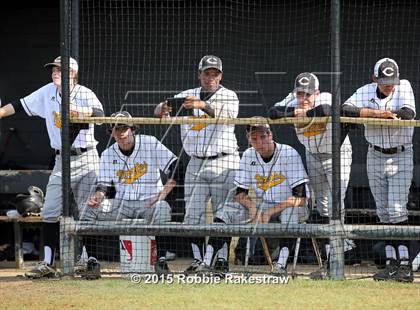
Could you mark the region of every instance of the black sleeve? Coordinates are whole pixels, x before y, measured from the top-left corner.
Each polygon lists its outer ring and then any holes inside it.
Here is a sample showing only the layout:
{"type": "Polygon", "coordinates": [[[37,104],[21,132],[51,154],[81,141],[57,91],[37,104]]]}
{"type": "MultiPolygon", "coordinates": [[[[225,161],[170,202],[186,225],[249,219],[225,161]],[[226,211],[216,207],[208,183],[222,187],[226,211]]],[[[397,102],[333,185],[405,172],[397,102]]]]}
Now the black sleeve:
{"type": "Polygon", "coordinates": [[[237,187],[236,190],[236,194],[234,195],[237,195],[241,193],[244,193],[248,195],[249,191],[248,189],[240,188],[242,187],[237,187]]]}
{"type": "Polygon", "coordinates": [[[13,107],[16,113],[20,111],[23,111],[24,109],[20,100],[15,100],[11,102],[11,104],[13,107]]]}
{"type": "Polygon", "coordinates": [[[280,106],[274,106],[270,108],[268,114],[269,118],[274,119],[276,119],[286,117],[294,117],[294,113],[295,109],[294,107],[280,106]]]}
{"type": "Polygon", "coordinates": [[[178,166],[177,164],[178,160],[174,160],[169,166],[166,173],[165,174],[162,170],[161,173],[160,172],[162,183],[165,184],[171,178],[175,180],[177,184],[180,184],[180,176],[178,172],[178,166]]]}
{"type": "Polygon", "coordinates": [[[342,145],[349,132],[351,128],[354,128],[354,125],[349,123],[340,123],[341,127],[341,141],[340,145],[342,145]]]}
{"type": "Polygon", "coordinates": [[[92,108],[92,117],[101,117],[105,116],[104,111],[100,109],[96,108],[92,108]]]}
{"type": "Polygon", "coordinates": [[[302,183],[302,184],[295,186],[292,190],[292,194],[294,197],[305,198],[306,198],[306,183],[302,183]]]}
{"type": "Polygon", "coordinates": [[[348,105],[343,105],[342,110],[342,115],[348,117],[360,117],[360,114],[361,108],[356,107],[348,105]]]}
{"type": "Polygon", "coordinates": [[[410,120],[414,119],[415,115],[415,113],[412,109],[405,107],[403,107],[393,112],[396,113],[397,117],[403,120],[410,120]]]}
{"type": "Polygon", "coordinates": [[[111,181],[111,185],[102,184],[98,184],[96,187],[96,191],[100,191],[104,193],[106,198],[112,199],[115,198],[116,194],[116,188],[114,183],[112,182],[111,181]]]}
{"type": "Polygon", "coordinates": [[[320,105],[306,112],[307,117],[316,117],[331,116],[331,106],[327,104],[322,104],[324,105],[320,105]]]}

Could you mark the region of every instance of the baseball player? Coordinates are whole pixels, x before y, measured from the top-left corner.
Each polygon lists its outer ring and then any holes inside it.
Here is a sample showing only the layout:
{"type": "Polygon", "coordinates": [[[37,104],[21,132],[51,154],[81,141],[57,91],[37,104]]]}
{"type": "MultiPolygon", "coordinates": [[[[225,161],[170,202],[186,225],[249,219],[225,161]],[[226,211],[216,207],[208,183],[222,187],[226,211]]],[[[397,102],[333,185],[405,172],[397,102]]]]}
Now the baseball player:
{"type": "MultiPolygon", "coordinates": [[[[184,150],[191,158],[186,169],[184,193],[186,204],[186,212],[184,222],[188,224],[205,224],[206,217],[205,210],[210,199],[213,210],[214,222],[220,222],[218,206],[223,206],[229,193],[234,187],[233,181],[235,172],[239,167],[239,158],[237,142],[234,132],[234,125],[216,125],[195,124],[193,125],[181,125],[181,136],[184,150]]],[[[185,98],[183,108],[192,111],[193,118],[236,118],[238,114],[239,102],[236,93],[224,87],[220,84],[223,72],[221,58],[211,55],[206,55],[200,60],[198,68],[198,77],[201,86],[193,89],[189,89],[178,94],[174,97],[185,98]]],[[[193,272],[199,269],[208,269],[212,264],[213,257],[217,250],[222,249],[217,256],[220,260],[216,261],[215,267],[225,270],[227,265],[228,238],[218,238],[210,237],[206,250],[202,252],[200,248],[204,242],[204,238],[195,238],[192,242],[192,248],[194,259],[191,265],[186,271],[193,272]]],[[[166,101],[159,104],[155,110],[155,116],[160,117],[168,117],[172,109],[166,101]]]]}
{"type": "MultiPolygon", "coordinates": [[[[57,233],[59,218],[62,214],[62,171],[61,146],[61,57],[57,57],[54,61],[44,66],[52,71],[52,82],[40,88],[24,98],[12,102],[0,108],[0,118],[12,115],[16,112],[23,110],[30,116],[38,116],[45,119],[51,147],[55,150],[55,164],[47,185],[45,201],[41,214],[43,222],[44,258],[33,270],[25,275],[35,278],[53,276],[56,270],[52,267],[55,251],[58,246],[59,237],[57,233]]],[[[84,205],[89,195],[91,185],[95,182],[99,158],[96,148],[97,142],[94,137],[94,124],[72,124],[70,128],[71,142],[71,185],[74,197],[79,209],[84,205]]],[[[104,114],[102,105],[93,91],[79,84],[77,78],[79,66],[75,59],[70,58],[70,114],[78,117],[103,116],[104,114]]]]}
{"type": "MultiPolygon", "coordinates": [[[[365,124],[365,137],[369,145],[367,156],[367,172],[370,188],[376,203],[377,214],[381,223],[399,225],[406,225],[408,221],[408,214],[406,206],[413,173],[413,151],[412,147],[413,127],[396,127],[365,124]]],[[[388,119],[400,119],[409,120],[414,119],[416,112],[413,91],[409,81],[404,79],[400,80],[399,75],[399,68],[394,59],[384,58],[377,61],[374,67],[372,76],[373,82],[358,89],[344,104],[344,112],[346,116],[388,119]]],[[[408,282],[413,282],[413,277],[409,259],[408,242],[401,241],[399,242],[388,242],[385,248],[387,260],[386,268],[374,275],[374,280],[392,280],[408,282]]]]}
{"type": "MultiPolygon", "coordinates": [[[[331,123],[310,123],[308,124],[296,124],[295,128],[298,139],[305,146],[306,152],[306,162],[311,185],[314,190],[317,210],[323,223],[327,223],[332,213],[332,134],[331,123]]],[[[294,91],[283,100],[276,103],[269,111],[269,117],[273,119],[285,117],[319,117],[331,115],[331,94],[326,92],[320,92],[319,87],[319,81],[316,75],[307,71],[298,75],[295,80],[294,91]]],[[[341,213],[343,223],[344,221],[344,201],[350,174],[350,169],[352,161],[352,148],[348,137],[346,128],[342,128],[341,151],[341,213]]],[[[322,269],[315,274],[310,275],[314,278],[323,278],[327,276],[327,270],[322,269]]],[[[327,266],[328,266],[329,249],[329,244],[326,244],[327,266]]],[[[354,246],[353,241],[347,239],[345,244],[354,246]]]]}
{"type": "MultiPolygon", "coordinates": [[[[251,147],[244,152],[240,162],[240,167],[234,181],[236,186],[235,203],[230,202],[226,204],[222,218],[227,223],[249,222],[258,223],[266,223],[279,220],[283,223],[298,223],[306,220],[308,216],[308,210],[306,204],[308,191],[307,187],[308,179],[300,155],[292,147],[274,142],[270,128],[268,124],[262,125],[247,125],[247,137],[251,147]],[[257,201],[253,200],[249,194],[250,189],[255,193],[257,201]]],[[[277,261],[272,267],[272,272],[277,275],[287,276],[287,262],[289,255],[289,243],[284,240],[277,261]]]]}
{"type": "MultiPolygon", "coordinates": [[[[147,135],[136,135],[134,126],[127,125],[126,120],[132,117],[127,111],[115,112],[112,116],[116,118],[116,123],[111,130],[112,137],[117,141],[102,153],[99,166],[99,174],[95,193],[88,199],[88,207],[80,218],[84,220],[114,220],[144,218],[148,223],[155,224],[169,222],[171,218],[171,209],[165,198],[177,183],[172,177],[176,165],[177,157],[159,141],[155,137],[147,135]],[[162,184],[161,172],[166,182],[162,184]]],[[[156,265],[156,273],[162,273],[170,272],[165,257],[166,251],[163,247],[162,237],[157,236],[158,252],[158,261],[156,265]]]]}

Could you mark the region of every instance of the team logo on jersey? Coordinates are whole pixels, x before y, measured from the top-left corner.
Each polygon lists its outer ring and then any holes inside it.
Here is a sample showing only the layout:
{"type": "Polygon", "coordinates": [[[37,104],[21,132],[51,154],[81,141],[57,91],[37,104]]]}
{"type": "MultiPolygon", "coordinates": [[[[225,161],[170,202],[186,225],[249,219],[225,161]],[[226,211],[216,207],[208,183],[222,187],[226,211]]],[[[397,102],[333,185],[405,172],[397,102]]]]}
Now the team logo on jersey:
{"type": "Polygon", "coordinates": [[[286,179],[286,178],[283,174],[274,172],[270,175],[266,177],[262,176],[263,175],[257,174],[255,175],[255,179],[257,182],[257,187],[262,190],[265,191],[273,187],[283,183],[286,179]]]}
{"type": "MultiPolygon", "coordinates": [[[[207,127],[209,125],[205,124],[194,124],[189,128],[194,131],[199,131],[207,127]]],[[[199,116],[191,116],[190,118],[194,119],[199,118],[209,118],[209,116],[207,115],[203,115],[199,116]]]]}
{"type": "Polygon", "coordinates": [[[316,123],[304,128],[302,135],[303,134],[306,138],[311,137],[323,134],[326,130],[327,123],[316,123]]]}
{"type": "Polygon", "coordinates": [[[116,176],[120,179],[121,183],[126,184],[130,184],[134,183],[137,179],[141,178],[143,175],[147,173],[148,169],[148,165],[145,161],[142,163],[138,163],[132,168],[128,170],[117,170],[116,172],[116,176]]]}
{"type": "Polygon", "coordinates": [[[61,129],[62,126],[61,117],[60,113],[58,113],[54,111],[51,113],[53,114],[54,122],[56,128],[61,129]]]}

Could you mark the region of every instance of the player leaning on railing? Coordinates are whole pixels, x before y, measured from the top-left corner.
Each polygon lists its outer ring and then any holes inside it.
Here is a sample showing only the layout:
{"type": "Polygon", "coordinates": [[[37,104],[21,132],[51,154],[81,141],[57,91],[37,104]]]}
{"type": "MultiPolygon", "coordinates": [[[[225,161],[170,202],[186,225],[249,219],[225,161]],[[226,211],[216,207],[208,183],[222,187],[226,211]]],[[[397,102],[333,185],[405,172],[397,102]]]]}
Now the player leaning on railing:
{"type": "MultiPolygon", "coordinates": [[[[310,123],[306,124],[295,124],[296,134],[299,140],[305,147],[307,168],[311,186],[314,192],[316,203],[316,208],[318,216],[315,222],[328,223],[332,213],[332,124],[327,122],[323,123],[310,123]]],[[[318,117],[331,116],[332,97],[330,93],[320,91],[318,78],[314,73],[305,72],[298,75],[295,80],[293,92],[281,101],[276,103],[269,111],[269,118],[276,119],[286,117],[318,117]]],[[[346,124],[342,124],[341,137],[340,159],[341,164],[340,168],[341,172],[340,178],[341,194],[340,200],[341,210],[341,219],[344,224],[344,201],[348,184],[350,177],[350,171],[352,160],[352,150],[350,141],[347,135],[347,128],[346,124]]],[[[329,257],[330,247],[328,242],[325,247],[327,260],[323,268],[311,274],[311,278],[316,279],[323,279],[328,277],[329,257]]],[[[355,245],[353,241],[346,239],[345,243],[349,249],[355,245]]]]}
{"type": "MultiPolygon", "coordinates": [[[[413,175],[413,155],[412,140],[414,128],[410,127],[382,126],[365,124],[365,137],[369,145],[367,156],[367,171],[370,188],[375,200],[377,213],[380,222],[385,224],[404,225],[408,224],[407,204],[410,185],[413,175]]],[[[375,64],[373,72],[373,83],[362,86],[344,103],[344,115],[352,117],[364,117],[388,119],[400,119],[409,120],[414,119],[416,113],[414,96],[409,80],[399,80],[399,69],[397,63],[391,58],[382,58],[375,64]]],[[[392,280],[408,282],[413,281],[407,241],[389,241],[385,247],[387,260],[386,268],[374,275],[374,280],[392,280]]]]}
{"type": "MultiPolygon", "coordinates": [[[[25,275],[35,278],[53,276],[56,272],[53,266],[55,250],[59,247],[58,222],[63,210],[62,199],[62,169],[61,146],[61,105],[62,101],[61,94],[62,87],[61,72],[61,58],[57,57],[52,63],[47,63],[45,67],[52,70],[52,82],[40,88],[22,99],[14,101],[0,108],[0,118],[12,115],[19,111],[23,110],[30,116],[38,116],[45,119],[51,147],[55,150],[55,165],[51,174],[46,190],[45,202],[41,214],[43,222],[44,258],[35,268],[25,275]]],[[[71,185],[74,197],[79,209],[85,204],[90,192],[90,187],[94,184],[99,161],[98,153],[96,149],[97,142],[94,137],[94,124],[71,124],[70,128],[71,158],[71,185]]],[[[78,84],[78,73],[79,67],[76,59],[70,58],[69,64],[70,72],[69,82],[70,86],[70,115],[78,117],[104,116],[102,104],[92,90],[78,84]]]]}

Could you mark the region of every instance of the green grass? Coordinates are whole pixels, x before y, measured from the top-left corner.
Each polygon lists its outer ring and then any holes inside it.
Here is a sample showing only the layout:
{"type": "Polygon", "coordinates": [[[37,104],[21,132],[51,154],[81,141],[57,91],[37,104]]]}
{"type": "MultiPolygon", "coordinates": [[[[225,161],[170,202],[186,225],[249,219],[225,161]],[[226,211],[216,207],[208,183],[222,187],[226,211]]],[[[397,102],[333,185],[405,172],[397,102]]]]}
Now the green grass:
{"type": "Polygon", "coordinates": [[[416,284],[408,284],[377,282],[371,280],[345,281],[328,281],[294,280],[285,285],[275,284],[215,284],[211,285],[197,284],[135,284],[125,279],[103,279],[95,281],[75,280],[40,280],[34,281],[2,278],[0,282],[0,309],[79,309],[83,308],[90,309],[211,309],[352,309],[420,309],[420,286],[416,284]]]}

